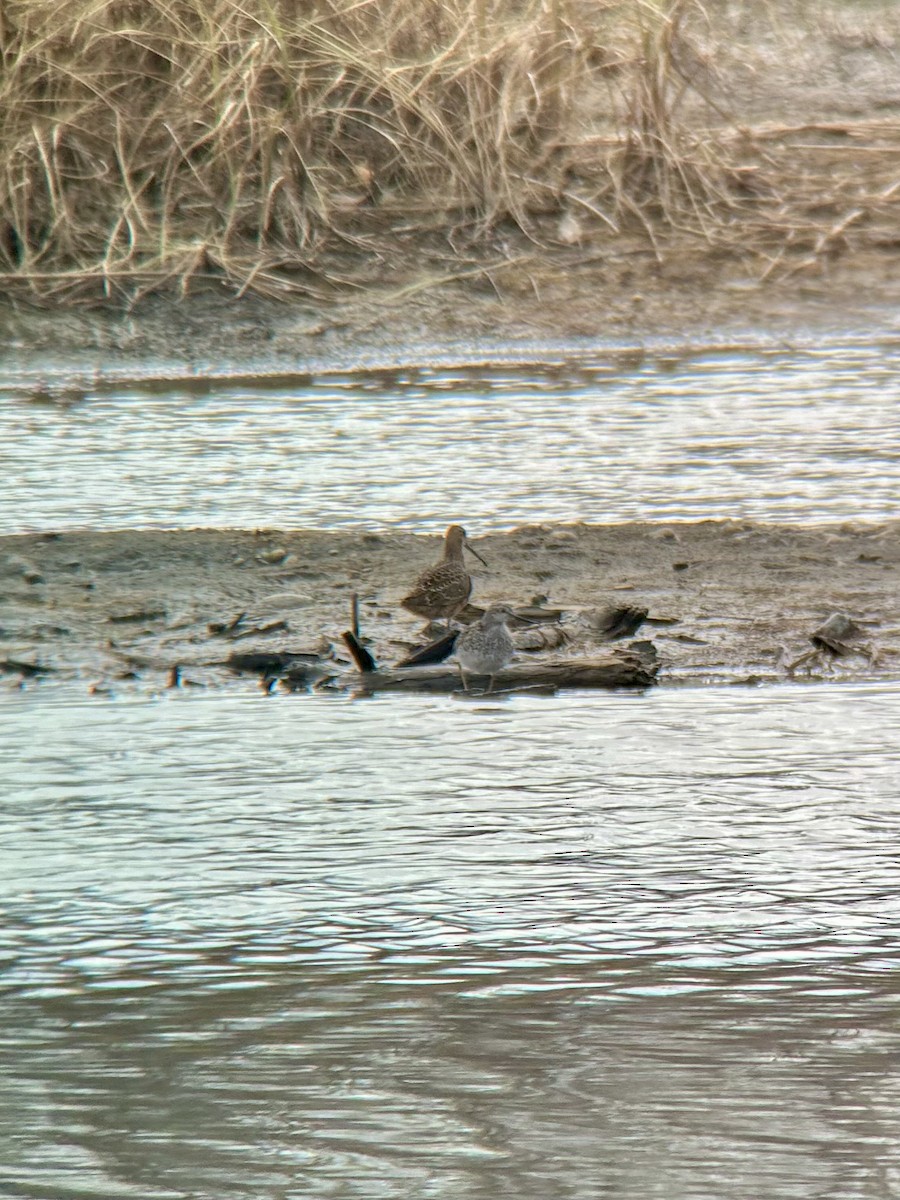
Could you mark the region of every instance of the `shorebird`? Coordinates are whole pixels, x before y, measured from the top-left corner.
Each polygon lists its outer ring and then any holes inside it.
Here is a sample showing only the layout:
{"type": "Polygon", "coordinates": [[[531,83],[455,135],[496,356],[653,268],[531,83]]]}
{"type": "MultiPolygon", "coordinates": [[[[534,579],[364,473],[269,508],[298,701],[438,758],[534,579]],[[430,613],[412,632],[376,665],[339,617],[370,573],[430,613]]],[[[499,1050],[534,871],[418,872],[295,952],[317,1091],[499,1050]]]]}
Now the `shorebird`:
{"type": "Polygon", "coordinates": [[[467,604],[471,591],[472,583],[463,560],[463,547],[467,548],[484,563],[483,557],[467,542],[465,530],[460,525],[451,525],[445,533],[443,557],[440,562],[429,568],[420,575],[412,591],[401,602],[402,606],[416,615],[430,619],[446,618],[448,632],[452,620],[467,604]]]}
{"type": "Polygon", "coordinates": [[[495,605],[488,609],[482,617],[462,634],[457,641],[455,651],[464,688],[469,691],[465,673],[489,677],[488,693],[493,689],[494,677],[512,658],[514,651],[514,642],[505,624],[516,615],[507,605],[495,605]]]}

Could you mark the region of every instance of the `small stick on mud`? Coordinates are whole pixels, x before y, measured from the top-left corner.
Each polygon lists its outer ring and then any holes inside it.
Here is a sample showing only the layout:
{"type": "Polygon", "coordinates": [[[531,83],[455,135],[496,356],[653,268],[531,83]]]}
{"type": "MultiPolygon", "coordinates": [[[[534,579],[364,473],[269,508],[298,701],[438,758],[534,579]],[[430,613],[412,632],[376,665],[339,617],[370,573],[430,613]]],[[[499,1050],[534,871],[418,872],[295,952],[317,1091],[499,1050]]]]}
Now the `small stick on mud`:
{"type": "Polygon", "coordinates": [[[342,639],[349,651],[360,673],[370,673],[376,670],[376,664],[374,658],[362,644],[352,631],[345,631],[342,635],[342,639]]]}
{"type": "Polygon", "coordinates": [[[229,622],[210,622],[207,627],[209,632],[213,635],[217,636],[234,634],[242,624],[247,615],[246,611],[242,611],[234,619],[229,622]]]}
{"type": "Polygon", "coordinates": [[[11,658],[0,660],[0,672],[17,673],[26,678],[50,674],[54,672],[55,668],[42,665],[36,662],[32,663],[11,658]]]}
{"type": "Polygon", "coordinates": [[[360,639],[359,624],[359,600],[358,593],[354,592],[351,596],[351,629],[353,637],[358,644],[360,639]]]}
{"type": "Polygon", "coordinates": [[[399,662],[395,664],[395,668],[405,668],[420,665],[435,664],[443,662],[453,652],[459,633],[455,629],[426,645],[419,647],[399,662]]]}
{"type": "Polygon", "coordinates": [[[376,670],[376,663],[373,657],[361,643],[359,624],[359,600],[358,595],[355,591],[351,594],[350,607],[350,617],[351,629],[342,633],[342,639],[349,651],[360,673],[368,673],[376,670]]]}

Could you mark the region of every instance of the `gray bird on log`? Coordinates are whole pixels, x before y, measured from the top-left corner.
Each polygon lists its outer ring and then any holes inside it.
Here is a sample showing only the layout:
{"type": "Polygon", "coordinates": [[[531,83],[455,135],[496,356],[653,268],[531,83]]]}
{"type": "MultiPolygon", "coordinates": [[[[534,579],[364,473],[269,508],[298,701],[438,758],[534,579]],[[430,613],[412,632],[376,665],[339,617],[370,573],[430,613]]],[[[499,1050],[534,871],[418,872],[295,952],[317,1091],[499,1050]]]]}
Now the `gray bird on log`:
{"type": "Polygon", "coordinates": [[[489,677],[488,693],[493,689],[495,675],[507,665],[513,656],[515,648],[506,623],[516,615],[507,605],[495,605],[486,611],[483,617],[467,629],[457,640],[455,651],[464,688],[469,690],[466,674],[489,677]]]}

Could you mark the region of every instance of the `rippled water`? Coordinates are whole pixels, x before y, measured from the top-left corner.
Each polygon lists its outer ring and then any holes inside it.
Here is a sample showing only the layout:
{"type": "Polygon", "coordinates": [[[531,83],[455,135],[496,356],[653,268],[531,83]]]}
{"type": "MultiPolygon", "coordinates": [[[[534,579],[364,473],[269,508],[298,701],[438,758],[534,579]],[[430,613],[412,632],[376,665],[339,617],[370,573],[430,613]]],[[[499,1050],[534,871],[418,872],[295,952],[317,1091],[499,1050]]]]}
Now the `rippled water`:
{"type": "Polygon", "coordinates": [[[884,1198],[900,1192],[897,829],[900,818],[900,695],[880,687],[663,690],[644,696],[570,694],[551,703],[523,696],[492,703],[394,695],[365,701],[169,696],[165,700],[75,703],[39,689],[0,701],[0,909],[0,1192],[4,1197],[279,1198],[331,1197],[683,1198],[884,1198]]]}
{"type": "Polygon", "coordinates": [[[650,358],[631,368],[600,361],[522,371],[472,369],[272,381],[110,385],[82,394],[39,389],[33,375],[0,375],[0,473],[8,491],[0,497],[0,532],[80,526],[362,526],[439,530],[454,518],[481,532],[536,521],[749,517],[779,520],[883,519],[896,514],[900,445],[896,436],[900,361],[890,348],[831,345],[818,352],[736,354],[668,361],[650,358]]]}

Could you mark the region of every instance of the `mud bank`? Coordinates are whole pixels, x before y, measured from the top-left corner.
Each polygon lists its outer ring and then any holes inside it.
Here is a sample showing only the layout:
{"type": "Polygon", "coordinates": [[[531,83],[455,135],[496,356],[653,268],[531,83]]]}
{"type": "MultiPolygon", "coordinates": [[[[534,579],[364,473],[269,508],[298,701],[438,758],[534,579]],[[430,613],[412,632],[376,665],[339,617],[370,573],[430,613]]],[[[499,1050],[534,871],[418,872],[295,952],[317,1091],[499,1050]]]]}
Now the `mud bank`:
{"type": "MultiPolygon", "coordinates": [[[[359,593],[361,635],[380,664],[394,664],[423,639],[421,623],[398,604],[416,574],[439,555],[440,539],[409,534],[298,530],[121,531],[107,533],[63,532],[0,537],[0,657],[5,687],[47,687],[62,679],[93,690],[152,692],[166,686],[175,665],[186,684],[253,689],[256,683],[221,666],[233,653],[303,651],[346,662],[339,634],[347,628],[350,595],[359,593]]],[[[609,645],[598,630],[598,614],[610,606],[646,607],[649,618],[633,637],[652,641],[658,654],[660,683],[772,682],[812,676],[843,680],[900,679],[900,521],[882,525],[798,526],[713,521],[689,524],[539,525],[472,539],[489,566],[472,561],[475,605],[502,600],[524,606],[538,599],[564,614],[549,636],[553,649],[521,649],[516,659],[593,655],[609,645]],[[860,631],[843,655],[814,650],[809,635],[835,611],[854,619],[860,631]]]]}
{"type": "Polygon", "coordinates": [[[595,255],[583,250],[533,251],[528,262],[500,267],[476,281],[445,282],[401,263],[390,280],[316,306],[296,300],[281,303],[247,295],[239,300],[207,291],[180,301],[152,296],[128,314],[114,309],[40,308],[0,300],[0,343],[10,368],[21,367],[30,377],[70,380],[100,376],[150,378],[158,375],[313,372],[476,362],[538,362],[555,353],[574,354],[614,349],[698,349],[735,346],[805,345],[825,337],[877,339],[889,344],[900,338],[900,283],[894,253],[858,251],[850,260],[818,263],[814,271],[762,281],[754,271],[689,247],[669,251],[664,265],[637,242],[595,255]]]}

